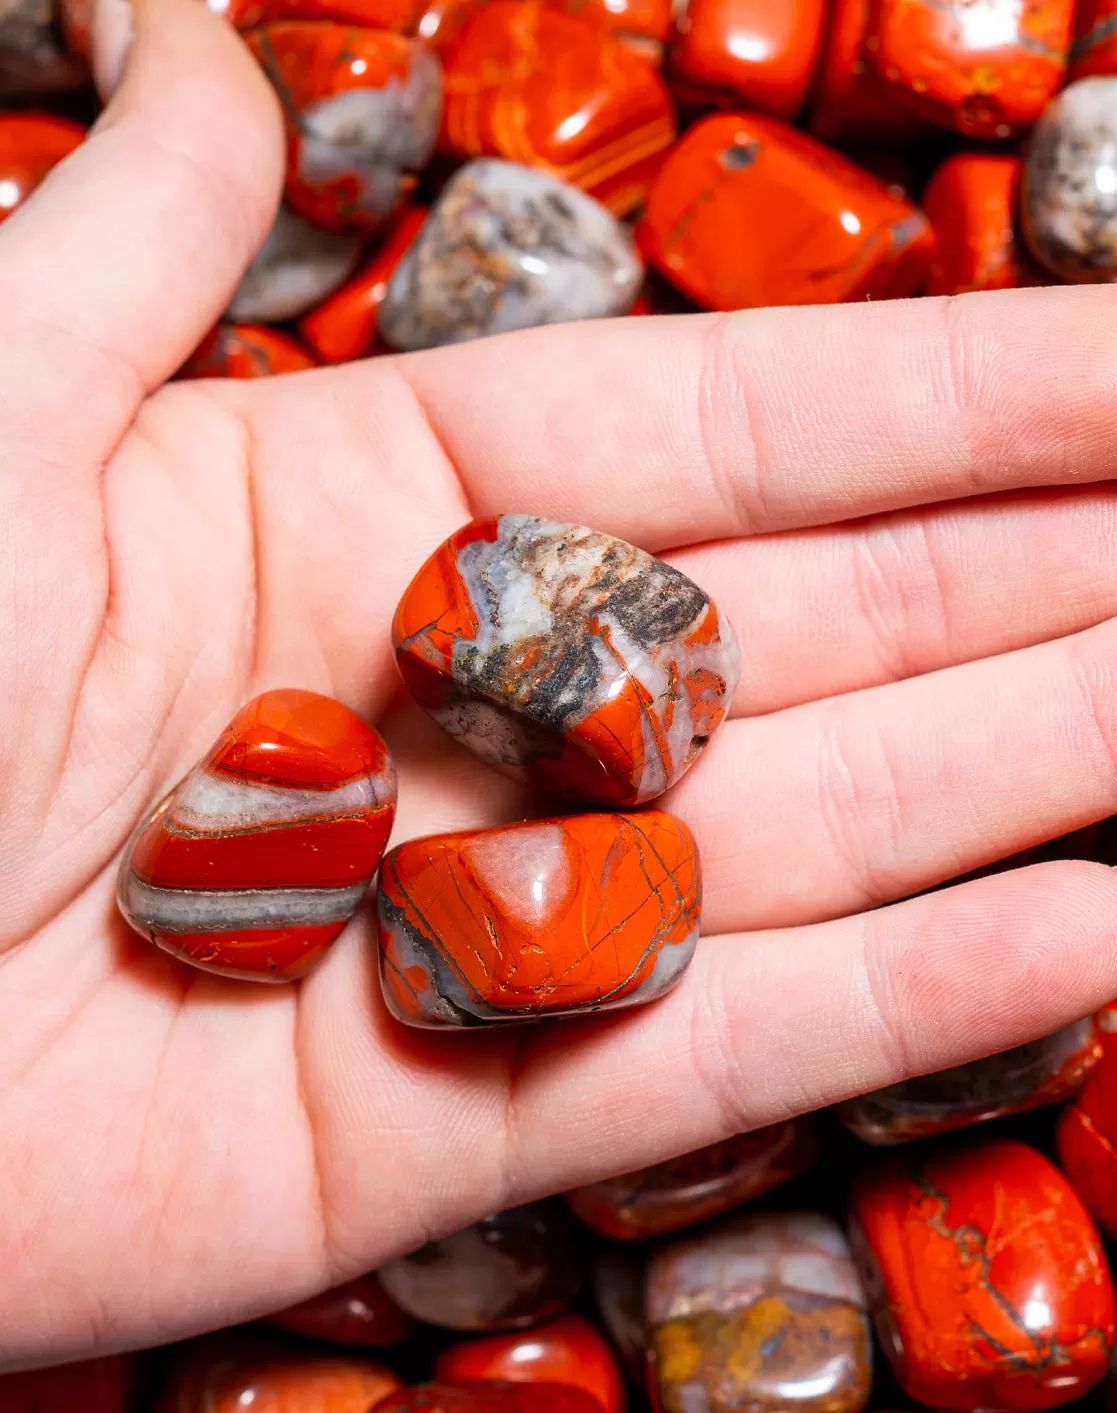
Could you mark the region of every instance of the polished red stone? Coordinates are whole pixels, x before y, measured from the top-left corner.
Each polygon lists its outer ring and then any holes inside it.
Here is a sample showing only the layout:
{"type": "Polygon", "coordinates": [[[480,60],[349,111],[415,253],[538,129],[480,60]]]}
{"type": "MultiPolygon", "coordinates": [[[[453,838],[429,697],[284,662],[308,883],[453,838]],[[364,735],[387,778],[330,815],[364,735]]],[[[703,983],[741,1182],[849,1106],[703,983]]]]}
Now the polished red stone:
{"type": "Polygon", "coordinates": [[[251,379],[304,370],[316,366],[314,359],[290,336],[261,325],[223,323],[215,327],[176,375],[181,379],[222,378],[251,379]]]}
{"type": "Polygon", "coordinates": [[[804,105],[820,54],[827,9],[825,0],[785,0],[774,5],[771,0],[687,0],[678,20],[678,34],[670,50],[670,72],[680,95],[690,101],[723,101],[791,120],[804,105]]]}
{"type": "Polygon", "coordinates": [[[1092,75],[1117,76],[1117,0],[1077,0],[1073,40],[1067,78],[1069,83],[1092,75]]]}
{"type": "Polygon", "coordinates": [[[429,208],[413,205],[401,212],[369,261],[345,284],[299,322],[299,333],[321,361],[328,364],[360,358],[382,350],[377,347],[377,318],[390,278],[426,220],[429,208]]]}
{"type": "Polygon", "coordinates": [[[567,1193],[566,1201],[577,1216],[596,1231],[614,1239],[642,1239],[677,1230],[720,1214],[760,1196],[807,1169],[818,1156],[817,1132],[813,1119],[804,1116],[717,1143],[654,1166],[595,1183],[567,1193]]]}
{"type": "Polygon", "coordinates": [[[586,23],[596,24],[650,59],[657,61],[662,58],[662,47],[672,31],[673,17],[673,0],[541,0],[548,8],[559,10],[586,23]]]}
{"type": "Polygon", "coordinates": [[[1108,1236],[1117,1238],[1117,1003],[1112,1003],[1098,1017],[1103,1056],[1081,1090],[1065,1107],[1060,1117],[1056,1135],[1059,1161],[1093,1218],[1108,1236]]]}
{"type": "Polygon", "coordinates": [[[379,734],[338,701],[303,690],[265,692],[239,712],[207,757],[158,806],[133,837],[122,865],[118,890],[121,909],[132,926],[163,949],[203,969],[248,979],[283,981],[303,976],[338,935],[360,902],[379,863],[395,814],[395,774],[379,734]]]}
{"type": "Polygon", "coordinates": [[[103,1358],[28,1372],[0,1375],[0,1413],[87,1413],[126,1413],[131,1401],[131,1392],[134,1381],[132,1361],[124,1356],[111,1356],[103,1358]]]}
{"type": "Polygon", "coordinates": [[[852,1202],[854,1244],[862,1259],[881,1343],[903,1388],[912,1398],[939,1409],[1047,1410],[1085,1394],[1105,1375],[1114,1338],[1114,1297],[1104,1250],[1087,1212],[1066,1178],[1038,1152],[1017,1142],[1000,1141],[898,1157],[873,1165],[856,1179],[852,1202]]]}
{"type": "Polygon", "coordinates": [[[601,1405],[583,1390],[555,1383],[533,1383],[528,1385],[493,1381],[483,1382],[429,1383],[405,1389],[376,1406],[376,1413],[602,1413],[601,1405]]]}
{"type": "Polygon", "coordinates": [[[905,107],[868,64],[865,50],[872,0],[832,0],[811,108],[810,131],[826,142],[902,143],[915,141],[927,134],[930,125],[905,107]]]}
{"type": "Polygon", "coordinates": [[[158,1406],[158,1413],[241,1413],[248,1408],[253,1413],[368,1413],[401,1386],[401,1380],[390,1369],[359,1356],[295,1349],[253,1333],[234,1332],[210,1337],[185,1346],[174,1362],[158,1406]]]}
{"type": "Polygon", "coordinates": [[[978,138],[1007,138],[1034,123],[1064,79],[1071,36],[1074,0],[874,0],[864,48],[877,73],[901,100],[938,125],[978,138]]]}
{"type": "Polygon", "coordinates": [[[633,814],[582,815],[423,838],[403,844],[386,856],[380,876],[379,907],[382,988],[389,1008],[399,1021],[420,1026],[462,1026],[613,1008],[654,1000],[675,985],[692,957],[698,934],[700,879],[696,842],[683,822],[660,810],[633,814]]]}
{"type": "Polygon", "coordinates": [[[0,222],[11,215],[40,183],[51,169],[81,144],[86,134],[84,127],[67,119],[44,113],[12,113],[0,113],[0,222]]]}
{"type": "Polygon", "coordinates": [[[439,1356],[434,1372],[438,1381],[497,1380],[535,1384],[542,1382],[574,1386],[594,1396],[604,1413],[624,1413],[626,1402],[624,1382],[611,1347],[594,1326],[581,1315],[571,1315],[548,1324],[539,1325],[527,1331],[483,1337],[451,1346],[439,1356]]]}
{"type": "Polygon", "coordinates": [[[591,193],[619,215],[638,206],[676,133],[671,97],[655,67],[598,26],[553,9],[511,0],[494,0],[470,13],[459,38],[445,57],[445,105],[440,143],[443,150],[462,157],[493,156],[542,169],[591,193]]]}
{"type": "Polygon", "coordinates": [[[372,229],[381,225],[415,188],[417,171],[429,160],[438,130],[442,92],[440,65],[424,43],[386,31],[321,21],[277,21],[249,31],[245,37],[280,97],[287,120],[288,146],[286,200],[309,221],[333,229],[372,229]]]}
{"type": "Polygon", "coordinates": [[[424,565],[403,595],[392,627],[399,671],[413,695],[446,731],[495,767],[547,790],[585,801],[624,807],[656,798],[693,765],[724,718],[738,675],[737,644],[731,628],[702,589],[676,570],[627,543],[593,530],[522,514],[473,521],[446,540],[424,565]]]}
{"type": "Polygon", "coordinates": [[[415,1323],[387,1294],[374,1272],[321,1293],[321,1294],[269,1317],[269,1324],[307,1337],[332,1343],[369,1347],[387,1347],[405,1340],[415,1329],[415,1323]]]}
{"type": "Polygon", "coordinates": [[[700,121],[677,143],[653,184],[638,234],[643,252],[662,274],[705,308],[725,310],[774,305],[820,304],[906,296],[916,291],[925,279],[935,240],[923,213],[832,150],[777,120],[758,115],[716,115],[700,121]]]}
{"type": "Polygon", "coordinates": [[[936,243],[926,293],[936,295],[947,295],[985,289],[1000,289],[1048,284],[1052,279],[1033,261],[1019,235],[1017,220],[1019,189],[1022,161],[1018,156],[984,153],[957,153],[946,160],[937,170],[925,190],[921,204],[936,234],[936,243]]]}

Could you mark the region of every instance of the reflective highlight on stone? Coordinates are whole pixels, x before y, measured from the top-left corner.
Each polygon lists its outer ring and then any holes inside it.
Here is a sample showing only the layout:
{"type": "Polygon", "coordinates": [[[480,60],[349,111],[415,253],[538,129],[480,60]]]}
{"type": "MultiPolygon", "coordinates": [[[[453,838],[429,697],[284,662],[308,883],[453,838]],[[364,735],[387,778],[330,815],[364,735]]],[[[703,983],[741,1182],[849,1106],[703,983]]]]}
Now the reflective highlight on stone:
{"type": "Polygon", "coordinates": [[[623,1379],[609,1344],[588,1320],[576,1314],[517,1333],[492,1335],[454,1345],[439,1355],[434,1374],[439,1381],[494,1380],[531,1384],[550,1383],[574,1386],[593,1396],[603,1413],[624,1413],[626,1401],[623,1379]]]}
{"type": "Polygon", "coordinates": [[[352,234],[332,232],[316,227],[283,205],[264,244],[248,268],[228,305],[227,318],[236,321],[282,322],[300,316],[334,291],[352,272],[360,256],[360,239],[352,234]]]}
{"type": "Polygon", "coordinates": [[[871,1343],[866,1302],[844,1235],[832,1220],[811,1212],[758,1214],[736,1218],[699,1238],[672,1243],[654,1254],[649,1264],[646,1294],[652,1376],[661,1413],[772,1413],[792,1407],[805,1413],[859,1413],[869,1399],[871,1371],[871,1343]]]}
{"type": "Polygon", "coordinates": [[[380,736],[340,702],[308,691],[284,690],[265,693],[243,708],[205,759],[156,808],[130,841],[119,876],[118,901],[125,918],[137,931],[170,953],[203,969],[246,979],[286,982],[305,974],[338,935],[366,892],[390,832],[395,806],[395,774],[380,736]]]}
{"type": "Polygon", "coordinates": [[[378,1272],[383,1285],[394,1301],[416,1318],[441,1327],[467,1332],[523,1328],[560,1312],[572,1301],[583,1279],[581,1257],[568,1219],[559,1204],[540,1202],[506,1210],[389,1263],[378,1272]]]}
{"type": "Polygon", "coordinates": [[[415,1328],[413,1320],[390,1299],[374,1272],[325,1291],[308,1300],[269,1317],[269,1324],[313,1339],[339,1344],[369,1347],[387,1347],[403,1341],[415,1328]]]}
{"type": "Polygon", "coordinates": [[[263,25],[245,36],[280,97],[287,119],[289,155],[286,194],[291,207],[316,224],[333,229],[378,227],[415,187],[417,173],[430,158],[438,132],[442,103],[442,71],[438,60],[422,42],[387,32],[319,21],[289,21],[263,25]]]}
{"type": "Polygon", "coordinates": [[[1094,1019],[1087,1018],[1039,1040],[938,1073],[915,1077],[839,1105],[839,1117],[859,1138],[880,1147],[969,1126],[1063,1099],[1080,1087],[1102,1054],[1094,1019]]]}
{"type": "Polygon", "coordinates": [[[678,571],[625,542],[597,531],[524,514],[470,522],[441,545],[405,591],[392,628],[400,674],[416,699],[446,731],[498,769],[543,789],[588,802],[629,807],[656,798],[692,766],[724,718],[739,674],[738,651],[733,631],[704,592],[678,571]]]}
{"type": "Polygon", "coordinates": [[[1022,1413],[1053,1408],[1087,1393],[1105,1374],[1115,1334],[1113,1292],[1103,1247],[1084,1207],[1063,1175],[1039,1153],[1017,1142],[995,1141],[975,1146],[901,1155],[877,1163],[856,1179],[852,1204],[852,1236],[870,1295],[880,1341],[901,1385],[912,1398],[938,1409],[994,1408],[1022,1413]]]}
{"type": "Polygon", "coordinates": [[[1117,78],[1091,77],[1070,85],[1051,103],[1033,130],[1024,168],[1022,195],[1023,227],[1027,243],[1040,263],[1064,280],[1082,283],[1113,282],[1117,277],[1117,183],[1112,180],[1117,169],[1117,78]]]}
{"type": "Polygon", "coordinates": [[[1117,1238],[1117,1003],[1111,1003],[1097,1018],[1103,1056],[1087,1078],[1084,1087],[1062,1112],[1056,1134],[1059,1162],[1093,1218],[1108,1236],[1117,1238]]]}
{"type": "Polygon", "coordinates": [[[175,376],[181,379],[216,378],[251,379],[304,370],[317,365],[296,340],[280,331],[257,325],[222,323],[213,330],[175,376]]]}
{"type": "Polygon", "coordinates": [[[760,1196],[802,1172],[814,1162],[819,1152],[815,1120],[805,1116],[731,1138],[654,1166],[595,1183],[567,1193],[565,1199],[576,1215],[594,1230],[613,1239],[639,1239],[660,1235],[711,1218],[760,1196]]]}
{"type": "Polygon", "coordinates": [[[628,232],[603,206],[579,190],[544,173],[506,162],[482,160],[468,164],[449,181],[422,229],[393,273],[379,312],[379,328],[389,343],[402,350],[417,350],[538,325],[622,314],[631,306],[644,272],[628,232]]]}
{"type": "Polygon", "coordinates": [[[917,290],[925,279],[934,239],[925,216],[881,182],[802,132],[759,114],[710,116],[697,122],[672,149],[653,184],[637,236],[645,256],[671,282],[705,308],[727,310],[763,306],[820,304],[907,296],[917,290]]]}
{"type": "Polygon", "coordinates": [[[406,1024],[422,1026],[467,1026],[608,1010],[649,1002],[671,990],[692,958],[698,935],[701,886],[696,844],[688,828],[673,816],[656,810],[635,814],[586,815],[537,821],[408,841],[385,857],[378,891],[382,990],[391,1013],[406,1024]]]}

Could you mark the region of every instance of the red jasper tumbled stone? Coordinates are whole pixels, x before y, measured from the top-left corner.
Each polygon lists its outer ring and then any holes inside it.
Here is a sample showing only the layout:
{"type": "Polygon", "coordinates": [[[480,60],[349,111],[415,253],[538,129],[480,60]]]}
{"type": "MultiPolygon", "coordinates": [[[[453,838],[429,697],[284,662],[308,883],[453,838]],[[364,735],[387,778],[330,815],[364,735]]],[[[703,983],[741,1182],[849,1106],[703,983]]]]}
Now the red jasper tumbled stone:
{"type": "Polygon", "coordinates": [[[805,1116],[740,1135],[641,1170],[591,1184],[565,1194],[565,1200],[578,1217],[597,1232],[614,1239],[638,1240],[674,1231],[725,1212],[758,1197],[809,1168],[818,1155],[817,1129],[811,1116],[805,1116]]]}
{"type": "Polygon", "coordinates": [[[1108,1236],[1117,1238],[1117,1003],[1113,1003],[1098,1016],[1102,1056],[1081,1090],[1065,1107],[1060,1117],[1056,1136],[1060,1164],[1094,1219],[1108,1236]]]}
{"type": "Polygon", "coordinates": [[[132,838],[121,867],[117,895],[123,915],[137,931],[170,953],[205,970],[252,980],[287,981],[304,975],[340,933],[362,899],[381,858],[394,818],[396,790],[394,770],[381,737],[348,707],[330,698],[302,690],[275,690],[256,698],[237,714],[206,758],[160,803],[132,838]]]}
{"type": "Polygon", "coordinates": [[[696,843],[683,822],[660,810],[630,814],[588,814],[412,840],[389,853],[382,866],[378,900],[381,974],[385,1002],[399,1021],[416,1026],[471,1026],[611,1009],[650,1002],[674,987],[693,957],[698,935],[701,885],[696,843]]]}
{"type": "Polygon", "coordinates": [[[1021,1143],[1001,1140],[963,1148],[951,1147],[887,1160],[867,1169],[855,1182],[852,1205],[854,1244],[863,1265],[880,1339],[899,1382],[911,1397],[938,1409],[994,1408],[1025,1413],[1053,1408],[1087,1393],[1105,1375],[1114,1339],[1114,1296],[1104,1250],[1088,1213],[1066,1178],[1042,1155],[1021,1143]]]}
{"type": "Polygon", "coordinates": [[[129,1408],[134,1381],[132,1361],[124,1356],[111,1356],[103,1358],[34,1371],[0,1375],[0,1413],[64,1413],[80,1409],[80,1413],[124,1413],[129,1408]]]}
{"type": "Polygon", "coordinates": [[[680,95],[690,101],[726,100],[734,106],[742,106],[790,120],[800,111],[807,97],[819,56],[826,13],[825,0],[784,0],[777,5],[768,0],[687,0],[677,20],[677,35],[670,50],[670,72],[680,95]]]}
{"type": "Polygon", "coordinates": [[[376,1413],[602,1413],[601,1405],[583,1390],[555,1383],[535,1383],[528,1385],[494,1381],[428,1383],[405,1389],[376,1406],[376,1413]]]}
{"type": "Polygon", "coordinates": [[[590,193],[617,214],[625,214],[639,204],[676,133],[671,97],[654,66],[597,25],[553,9],[511,0],[493,0],[471,12],[456,43],[445,56],[445,106],[440,144],[444,151],[463,157],[491,156],[542,169],[590,193]]]}
{"type": "Polygon", "coordinates": [[[653,184],[637,235],[645,255],[665,277],[706,308],[723,310],[776,305],[818,304],[906,296],[916,291],[925,279],[935,240],[925,216],[882,183],[819,142],[777,120],[757,114],[712,115],[696,124],[675,146],[653,184]]]}
{"type": "Polygon", "coordinates": [[[580,800],[624,807],[648,801],[665,791],[695,762],[726,715],[738,675],[738,651],[733,631],[701,588],[675,569],[630,544],[598,531],[528,515],[508,515],[471,522],[451,536],[424,565],[401,598],[392,629],[396,658],[405,684],[441,727],[488,763],[536,786],[580,800]]]}
{"type": "Polygon", "coordinates": [[[41,182],[50,170],[78,147],[85,138],[86,129],[77,123],[50,113],[0,113],[0,222],[11,215],[41,182]]]}
{"type": "Polygon", "coordinates": [[[222,378],[251,379],[304,370],[316,366],[315,361],[296,340],[281,332],[259,325],[222,323],[213,330],[178,372],[179,379],[222,378]]]}
{"type": "Polygon", "coordinates": [[[299,333],[324,364],[342,362],[366,356],[377,350],[378,315],[392,275],[414,240],[429,214],[426,206],[411,206],[400,213],[371,258],[352,278],[299,321],[299,333]]]}
{"type": "Polygon", "coordinates": [[[288,142],[287,201],[300,215],[329,229],[372,229],[383,223],[415,186],[417,173],[429,160],[437,136],[442,104],[442,71],[437,59],[424,43],[390,32],[322,21],[278,21],[248,32],[246,39],[278,93],[287,119],[288,142]]]}
{"type": "Polygon", "coordinates": [[[308,1300],[269,1317],[269,1324],[307,1337],[332,1343],[368,1347],[387,1347],[405,1340],[415,1328],[414,1321],[391,1300],[374,1272],[323,1292],[308,1300]]]}
{"type": "Polygon", "coordinates": [[[921,204],[937,238],[925,293],[947,295],[986,289],[999,289],[1048,284],[1052,279],[1031,258],[1019,233],[1018,214],[1022,160],[1013,154],[967,153],[952,154],[936,171],[924,192],[921,204]]]}
{"type": "Polygon", "coordinates": [[[811,106],[810,131],[826,142],[910,143],[926,136],[932,127],[902,104],[868,62],[865,48],[872,0],[832,0],[811,106]]]}
{"type": "Polygon", "coordinates": [[[390,1370],[358,1355],[295,1349],[253,1333],[239,1331],[221,1334],[186,1345],[174,1361],[157,1407],[161,1413],[254,1413],[368,1413],[401,1386],[400,1378],[390,1370]]]}
{"type": "Polygon", "coordinates": [[[624,1382],[611,1346],[591,1323],[580,1315],[573,1315],[521,1332],[483,1337],[451,1346],[440,1355],[434,1371],[438,1381],[493,1380],[532,1384],[551,1383],[574,1386],[594,1396],[604,1413],[624,1413],[626,1402],[624,1382]]]}
{"type": "Polygon", "coordinates": [[[1035,122],[1064,79],[1072,30],[1074,0],[873,0],[865,48],[878,74],[905,103],[938,125],[978,138],[1008,138],[1035,122]]]}

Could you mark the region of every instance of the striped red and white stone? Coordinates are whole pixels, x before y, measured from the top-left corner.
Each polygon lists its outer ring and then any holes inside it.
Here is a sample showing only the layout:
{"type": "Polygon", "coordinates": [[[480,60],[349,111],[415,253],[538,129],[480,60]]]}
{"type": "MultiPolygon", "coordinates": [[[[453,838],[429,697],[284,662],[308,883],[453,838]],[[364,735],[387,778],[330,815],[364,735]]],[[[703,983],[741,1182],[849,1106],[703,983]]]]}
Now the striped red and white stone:
{"type": "Polygon", "coordinates": [[[340,933],[361,902],[383,854],[393,822],[396,796],[395,773],[385,745],[378,733],[341,702],[299,689],[263,693],[240,711],[207,757],[160,803],[132,838],[119,875],[118,903],[129,924],[158,946],[203,969],[249,979],[285,981],[304,975],[340,933]]]}

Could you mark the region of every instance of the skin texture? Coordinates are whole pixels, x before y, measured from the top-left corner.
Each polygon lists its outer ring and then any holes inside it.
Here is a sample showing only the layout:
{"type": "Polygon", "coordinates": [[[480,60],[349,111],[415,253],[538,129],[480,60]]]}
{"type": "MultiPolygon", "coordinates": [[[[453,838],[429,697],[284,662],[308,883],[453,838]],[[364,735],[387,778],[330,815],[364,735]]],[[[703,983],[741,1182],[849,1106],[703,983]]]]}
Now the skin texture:
{"type": "Polygon", "coordinates": [[[1117,811],[1117,493],[1111,488],[1117,303],[1107,288],[1018,290],[936,301],[575,325],[272,380],[161,385],[211,328],[275,215],[284,149],[277,105],[231,29],[188,0],[148,0],[119,95],[89,138],[0,229],[0,858],[0,1270],[0,1361],[14,1366],[160,1341],[287,1306],[504,1206],[634,1169],[801,1111],[1018,1044],[1078,1019],[1117,995],[1117,884],[1108,868],[1076,860],[1035,865],[911,899],[940,881],[1117,811]],[[388,632],[397,599],[425,557],[468,518],[512,509],[592,524],[666,556],[708,592],[748,646],[731,715],[701,763],[663,802],[695,830],[707,875],[703,938],[685,982],[654,1008],[476,1037],[404,1033],[381,1008],[367,911],[307,981],[265,993],[185,970],[129,932],[112,907],[118,856],[134,823],[203,753],[243,702],[267,688],[294,685],[335,695],[382,728],[400,773],[397,841],[522,815],[524,797],[448,741],[400,697],[388,632]]]}

